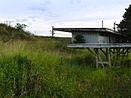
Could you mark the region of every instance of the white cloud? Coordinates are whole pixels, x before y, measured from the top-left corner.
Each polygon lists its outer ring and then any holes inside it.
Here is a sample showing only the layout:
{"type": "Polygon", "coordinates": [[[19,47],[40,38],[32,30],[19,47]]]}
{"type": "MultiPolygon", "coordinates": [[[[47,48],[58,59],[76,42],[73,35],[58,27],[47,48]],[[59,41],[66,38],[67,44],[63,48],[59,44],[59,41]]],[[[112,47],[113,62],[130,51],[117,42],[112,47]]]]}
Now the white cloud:
{"type": "Polygon", "coordinates": [[[28,25],[28,27],[27,29],[36,34],[43,35],[50,35],[51,26],[53,25],[57,27],[101,27],[101,21],[104,20],[104,26],[106,27],[113,28],[113,22],[115,22],[115,20],[118,24],[122,18],[122,14],[123,15],[125,11],[124,9],[128,7],[130,3],[130,0],[84,0],[20,0],[22,1],[15,0],[11,1],[7,0],[0,0],[0,10],[1,14],[0,19],[2,21],[9,20],[7,21],[12,21],[12,24],[14,24],[18,22],[23,23],[28,25]]]}

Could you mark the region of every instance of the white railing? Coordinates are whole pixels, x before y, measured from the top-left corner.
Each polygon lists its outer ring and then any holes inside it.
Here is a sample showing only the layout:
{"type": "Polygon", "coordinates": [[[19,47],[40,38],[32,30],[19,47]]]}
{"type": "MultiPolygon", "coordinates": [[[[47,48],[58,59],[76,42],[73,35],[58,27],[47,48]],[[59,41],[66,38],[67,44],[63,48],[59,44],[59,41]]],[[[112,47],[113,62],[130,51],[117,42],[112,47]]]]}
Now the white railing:
{"type": "Polygon", "coordinates": [[[78,44],[70,44],[66,47],[73,48],[125,48],[123,47],[127,48],[131,48],[131,43],[80,43],[78,44]]]}

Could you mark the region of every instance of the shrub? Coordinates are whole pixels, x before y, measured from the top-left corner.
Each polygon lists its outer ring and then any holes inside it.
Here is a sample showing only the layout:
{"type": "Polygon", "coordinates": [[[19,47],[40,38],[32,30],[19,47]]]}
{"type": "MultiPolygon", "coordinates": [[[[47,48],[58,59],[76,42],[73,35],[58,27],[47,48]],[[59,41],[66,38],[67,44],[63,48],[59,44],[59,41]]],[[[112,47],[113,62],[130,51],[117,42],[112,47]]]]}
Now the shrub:
{"type": "Polygon", "coordinates": [[[77,35],[76,35],[74,39],[74,43],[84,43],[85,41],[84,37],[82,36],[84,35],[79,34],[77,35]]]}

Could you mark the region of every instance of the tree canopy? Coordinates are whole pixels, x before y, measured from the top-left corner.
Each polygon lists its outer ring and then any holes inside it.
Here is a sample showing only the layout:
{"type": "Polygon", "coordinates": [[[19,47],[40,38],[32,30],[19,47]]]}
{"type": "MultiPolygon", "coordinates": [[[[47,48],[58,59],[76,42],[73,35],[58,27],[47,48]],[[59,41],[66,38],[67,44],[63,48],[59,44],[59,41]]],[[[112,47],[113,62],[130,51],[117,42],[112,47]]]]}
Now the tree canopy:
{"type": "Polygon", "coordinates": [[[129,5],[129,7],[124,10],[126,10],[123,16],[123,20],[119,23],[121,24],[118,24],[118,28],[119,32],[126,36],[128,41],[130,41],[131,43],[131,5],[129,5]]]}
{"type": "Polygon", "coordinates": [[[19,30],[23,30],[24,32],[24,29],[28,26],[24,24],[17,23],[15,27],[19,30]]]}

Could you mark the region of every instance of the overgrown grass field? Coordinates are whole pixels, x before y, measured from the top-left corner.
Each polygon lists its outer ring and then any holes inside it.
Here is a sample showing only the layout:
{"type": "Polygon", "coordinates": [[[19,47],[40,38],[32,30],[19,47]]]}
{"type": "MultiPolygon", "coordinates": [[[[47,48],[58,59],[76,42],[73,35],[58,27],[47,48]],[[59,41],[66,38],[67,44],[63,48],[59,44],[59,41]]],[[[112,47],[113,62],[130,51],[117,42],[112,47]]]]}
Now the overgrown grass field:
{"type": "MultiPolygon", "coordinates": [[[[47,38],[39,38],[38,40],[28,41],[10,41],[5,43],[1,41],[0,44],[0,98],[96,98],[107,97],[107,96],[116,98],[117,97],[123,97],[127,98],[131,97],[131,69],[130,64],[128,67],[124,66],[119,66],[100,68],[96,69],[95,66],[94,58],[86,49],[82,50],[76,49],[69,49],[65,46],[71,41],[69,39],[47,38]]],[[[131,57],[128,58],[131,59],[131,57]]]]}

